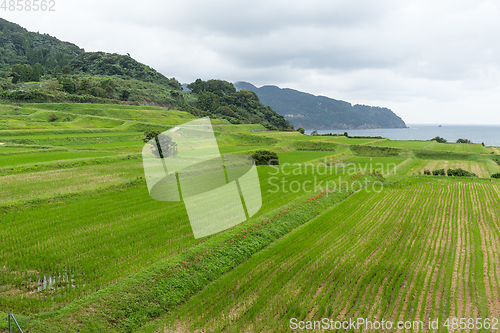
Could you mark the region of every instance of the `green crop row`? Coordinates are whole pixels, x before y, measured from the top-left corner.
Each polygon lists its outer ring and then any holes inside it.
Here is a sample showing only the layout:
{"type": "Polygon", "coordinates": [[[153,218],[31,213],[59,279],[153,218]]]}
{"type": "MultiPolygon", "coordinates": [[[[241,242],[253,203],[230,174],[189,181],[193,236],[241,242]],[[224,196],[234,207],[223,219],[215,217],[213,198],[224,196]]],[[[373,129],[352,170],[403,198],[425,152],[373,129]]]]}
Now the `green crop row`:
{"type": "MultiPolygon", "coordinates": [[[[3,284],[13,285],[20,293],[14,292],[2,297],[2,303],[16,310],[34,312],[59,306],[108,284],[158,260],[184,250],[194,243],[183,204],[158,202],[150,198],[143,181],[136,185],[106,192],[101,191],[87,193],[83,196],[72,196],[71,193],[98,190],[103,186],[118,184],[142,172],[140,162],[128,162],[76,168],[54,172],[63,174],[58,176],[35,179],[20,188],[15,180],[7,184],[4,200],[9,200],[8,194],[33,200],[54,196],[53,204],[42,199],[39,205],[33,204],[25,209],[5,209],[1,216],[2,220],[0,261],[7,263],[6,268],[10,273],[5,275],[3,284]],[[77,281],[67,292],[56,289],[47,294],[34,292],[31,297],[23,297],[38,287],[44,275],[54,277],[57,282],[64,283],[64,278],[77,281]],[[113,174],[110,168],[125,174],[113,182],[108,183],[113,174]],[[59,194],[69,194],[58,199],[59,194]],[[101,183],[101,176],[107,182],[101,183]],[[73,172],[74,177],[66,173],[73,172]]],[[[325,181],[329,179],[331,187],[346,177],[352,177],[354,173],[336,174],[335,170],[311,168],[298,170],[294,167],[278,168],[266,166],[258,168],[264,205],[254,218],[280,207],[297,198],[327,187],[325,181]]]]}
{"type": "MultiPolygon", "coordinates": [[[[83,331],[132,332],[147,321],[159,316],[164,312],[176,308],[190,296],[201,289],[207,284],[240,264],[274,240],[279,238],[299,225],[306,222],[332,205],[348,196],[354,188],[350,189],[346,182],[342,191],[331,189],[319,192],[315,195],[308,194],[288,202],[277,211],[267,211],[262,215],[253,218],[241,225],[213,237],[168,260],[159,263],[138,274],[129,277],[107,288],[82,299],[58,311],[40,315],[34,318],[29,326],[43,331],[62,332],[79,328],[83,331]],[[77,321],[67,319],[77,317],[77,321]]],[[[347,181],[356,179],[363,180],[360,174],[344,178],[347,181]]],[[[358,190],[360,185],[354,185],[358,190]]]]}
{"type": "Polygon", "coordinates": [[[454,180],[444,182],[411,178],[379,193],[359,192],[314,220],[296,229],[270,247],[251,257],[248,261],[209,285],[178,309],[145,326],[140,332],[168,331],[172,330],[188,332],[203,328],[207,331],[239,332],[244,331],[290,331],[290,319],[306,320],[365,318],[372,320],[422,320],[427,326],[429,318],[438,318],[442,324],[450,317],[491,317],[498,300],[499,283],[495,268],[500,258],[495,250],[500,243],[499,226],[499,183],[479,181],[473,183],[454,180]]]}

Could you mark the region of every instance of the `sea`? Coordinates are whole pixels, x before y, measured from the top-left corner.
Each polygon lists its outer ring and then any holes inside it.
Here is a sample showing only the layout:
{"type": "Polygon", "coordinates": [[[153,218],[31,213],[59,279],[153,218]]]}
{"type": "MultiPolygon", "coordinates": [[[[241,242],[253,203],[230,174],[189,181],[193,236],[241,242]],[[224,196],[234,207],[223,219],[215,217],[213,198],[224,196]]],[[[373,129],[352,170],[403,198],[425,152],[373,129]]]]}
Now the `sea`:
{"type": "MultiPolygon", "coordinates": [[[[381,136],[393,140],[429,140],[437,136],[443,137],[449,142],[455,142],[458,138],[468,139],[475,143],[483,143],[487,146],[493,146],[500,147],[500,125],[437,125],[407,124],[408,128],[376,129],[352,130],[345,129],[327,130],[318,130],[318,134],[322,134],[333,133],[342,134],[347,131],[350,136],[381,136]]],[[[305,133],[309,134],[314,130],[306,130],[305,133]]]]}

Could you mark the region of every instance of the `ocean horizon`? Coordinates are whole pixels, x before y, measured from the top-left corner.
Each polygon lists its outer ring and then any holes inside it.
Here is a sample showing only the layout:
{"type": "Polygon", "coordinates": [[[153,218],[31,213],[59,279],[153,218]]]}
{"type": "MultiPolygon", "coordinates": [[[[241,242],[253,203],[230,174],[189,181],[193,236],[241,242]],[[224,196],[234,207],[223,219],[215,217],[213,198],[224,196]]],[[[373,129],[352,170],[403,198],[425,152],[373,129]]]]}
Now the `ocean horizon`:
{"type": "MultiPolygon", "coordinates": [[[[381,136],[393,140],[429,140],[437,136],[443,137],[449,142],[455,142],[458,138],[468,139],[475,143],[483,143],[487,146],[500,146],[500,125],[457,125],[437,124],[433,125],[425,124],[407,124],[407,128],[394,128],[372,129],[340,129],[318,130],[318,134],[325,134],[329,133],[338,134],[342,134],[346,132],[351,136],[381,136]]],[[[311,134],[314,130],[306,130],[305,134],[311,134]]]]}

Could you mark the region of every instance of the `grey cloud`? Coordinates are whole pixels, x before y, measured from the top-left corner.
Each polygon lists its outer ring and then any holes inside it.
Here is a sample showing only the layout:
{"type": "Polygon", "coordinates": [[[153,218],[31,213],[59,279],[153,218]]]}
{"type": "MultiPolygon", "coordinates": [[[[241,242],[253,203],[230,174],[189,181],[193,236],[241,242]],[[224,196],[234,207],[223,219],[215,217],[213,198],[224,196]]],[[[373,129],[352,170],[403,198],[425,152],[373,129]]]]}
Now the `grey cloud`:
{"type": "Polygon", "coordinates": [[[194,0],[169,2],[147,0],[139,2],[103,1],[88,0],[62,3],[52,15],[37,16],[33,13],[9,14],[4,17],[35,31],[45,32],[75,43],[91,51],[101,50],[123,54],[129,52],[134,58],[155,68],[170,78],[174,76],[182,82],[191,82],[199,77],[204,79],[217,78],[233,81],[245,80],[258,85],[273,84],[358,103],[398,107],[394,111],[409,119],[428,112],[435,118],[450,119],[449,113],[464,114],[453,118],[464,120],[472,105],[477,105],[478,119],[500,103],[500,45],[497,41],[500,30],[500,4],[492,1],[472,0],[418,0],[399,1],[395,0],[281,1],[276,0],[247,2],[194,0]]]}

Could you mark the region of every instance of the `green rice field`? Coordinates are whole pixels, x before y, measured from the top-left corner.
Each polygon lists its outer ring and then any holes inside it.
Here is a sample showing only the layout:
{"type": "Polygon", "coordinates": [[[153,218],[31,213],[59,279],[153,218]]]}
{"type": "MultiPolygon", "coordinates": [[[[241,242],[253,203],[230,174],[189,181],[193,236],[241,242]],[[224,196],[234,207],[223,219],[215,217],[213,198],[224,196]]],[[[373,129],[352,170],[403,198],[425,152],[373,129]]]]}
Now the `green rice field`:
{"type": "MultiPolygon", "coordinates": [[[[312,323],[326,317],[337,321],[356,319],[429,322],[438,318],[442,324],[455,318],[500,318],[500,180],[491,176],[500,172],[500,150],[475,144],[439,144],[433,141],[393,141],[386,139],[302,135],[297,132],[268,131],[260,124],[232,125],[223,120],[211,120],[220,153],[250,155],[262,149],[277,153],[280,165],[257,165],[262,201],[261,209],[243,223],[207,237],[195,239],[184,203],[156,201],[149,196],[141,155],[144,131],[169,129],[196,118],[189,113],[165,108],[121,105],[0,103],[0,192],[0,332],[8,332],[7,312],[13,312],[25,332],[268,332],[302,332],[293,323],[312,323]],[[423,175],[438,169],[463,169],[477,176],[423,175]],[[48,120],[55,113],[57,120],[48,120]]],[[[467,332],[475,330],[440,327],[439,332],[467,332]]],[[[398,332],[431,332],[417,327],[398,332]]],[[[371,332],[366,328],[351,332],[371,332]]]]}

